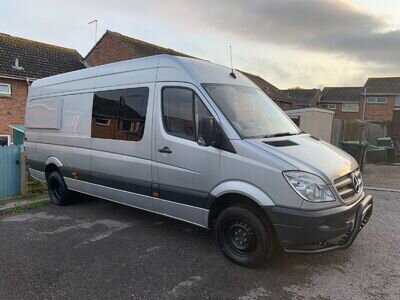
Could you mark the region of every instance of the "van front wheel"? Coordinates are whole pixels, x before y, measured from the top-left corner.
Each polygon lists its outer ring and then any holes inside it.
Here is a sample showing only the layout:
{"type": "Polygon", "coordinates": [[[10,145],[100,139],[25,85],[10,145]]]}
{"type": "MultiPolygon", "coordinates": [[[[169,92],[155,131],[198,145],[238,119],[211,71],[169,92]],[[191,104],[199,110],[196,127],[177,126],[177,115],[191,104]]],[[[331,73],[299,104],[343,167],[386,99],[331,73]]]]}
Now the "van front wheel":
{"type": "Polygon", "coordinates": [[[70,191],[68,189],[60,173],[55,171],[51,173],[50,174],[47,179],[48,187],[48,191],[51,202],[55,204],[60,206],[65,205],[69,202],[70,191]]]}
{"type": "Polygon", "coordinates": [[[262,265],[272,254],[274,246],[274,236],[271,227],[260,219],[257,215],[250,210],[243,207],[233,206],[235,207],[229,207],[221,212],[217,219],[215,230],[218,243],[225,256],[236,263],[246,267],[257,267],[262,265]]]}

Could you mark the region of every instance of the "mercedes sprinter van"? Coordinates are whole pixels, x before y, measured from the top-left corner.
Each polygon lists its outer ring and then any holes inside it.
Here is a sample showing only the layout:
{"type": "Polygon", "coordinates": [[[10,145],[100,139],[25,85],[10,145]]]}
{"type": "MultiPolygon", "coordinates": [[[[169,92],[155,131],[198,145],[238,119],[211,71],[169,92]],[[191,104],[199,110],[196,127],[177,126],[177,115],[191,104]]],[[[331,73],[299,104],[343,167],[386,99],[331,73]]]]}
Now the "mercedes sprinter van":
{"type": "Polygon", "coordinates": [[[31,85],[26,108],[26,151],[30,174],[36,179],[47,182],[51,201],[58,205],[67,204],[74,192],[83,193],[188,222],[215,231],[217,241],[224,254],[235,263],[250,267],[258,266],[268,259],[277,247],[291,253],[320,253],[349,247],[371,216],[373,200],[363,189],[362,177],[356,161],[345,152],[300,130],[270,98],[240,72],[202,60],[164,55],[160,55],[94,67],[38,80],[31,85]]]}

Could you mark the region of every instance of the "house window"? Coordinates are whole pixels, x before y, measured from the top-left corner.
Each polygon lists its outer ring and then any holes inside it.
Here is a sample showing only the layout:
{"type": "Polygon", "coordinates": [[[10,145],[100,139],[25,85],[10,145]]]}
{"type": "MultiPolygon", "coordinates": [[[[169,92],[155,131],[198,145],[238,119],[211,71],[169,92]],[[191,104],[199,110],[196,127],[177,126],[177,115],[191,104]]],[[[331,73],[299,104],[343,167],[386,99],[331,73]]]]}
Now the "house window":
{"type": "Polygon", "coordinates": [[[372,104],[386,104],[387,102],[387,97],[367,97],[367,103],[372,104]]]}
{"type": "Polygon", "coordinates": [[[395,102],[395,106],[398,107],[400,107],[400,96],[396,96],[395,102]]]}
{"type": "Polygon", "coordinates": [[[109,119],[101,118],[97,118],[95,119],[96,125],[103,126],[110,126],[110,124],[111,120],[109,119]]]}
{"type": "Polygon", "coordinates": [[[321,106],[324,108],[331,110],[336,110],[336,104],[322,104],[321,106]]]}
{"type": "Polygon", "coordinates": [[[343,103],[342,106],[342,112],[359,112],[359,104],[357,103],[343,103]]]}
{"type": "Polygon", "coordinates": [[[0,146],[8,146],[10,143],[10,135],[0,135],[0,146]]]}
{"type": "Polygon", "coordinates": [[[0,83],[0,96],[11,96],[11,86],[10,84],[0,83]]]}

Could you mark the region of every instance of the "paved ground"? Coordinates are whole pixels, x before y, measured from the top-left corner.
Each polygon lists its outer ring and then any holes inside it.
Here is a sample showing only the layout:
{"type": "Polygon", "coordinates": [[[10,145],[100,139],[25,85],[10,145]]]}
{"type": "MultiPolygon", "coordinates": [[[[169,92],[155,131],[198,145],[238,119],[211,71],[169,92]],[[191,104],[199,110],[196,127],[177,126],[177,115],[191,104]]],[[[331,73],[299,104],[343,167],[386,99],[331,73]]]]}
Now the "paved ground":
{"type": "Polygon", "coordinates": [[[367,164],[363,172],[363,179],[366,186],[383,188],[394,189],[400,190],[400,164],[396,165],[369,164],[367,164]]]}
{"type": "MultiPolygon", "coordinates": [[[[394,193],[373,191],[375,202],[373,217],[350,249],[322,255],[305,256],[301,255],[281,255],[264,268],[255,270],[239,267],[226,260],[219,251],[210,232],[184,223],[101,200],[88,199],[67,207],[46,206],[20,214],[0,216],[0,299],[208,299],[301,299],[305,298],[322,299],[400,299],[400,193],[394,193]]],[[[366,170],[364,178],[370,178],[370,171],[383,176],[389,171],[378,170],[376,166],[366,170]]],[[[395,169],[391,169],[388,177],[399,176],[395,169]]]]}

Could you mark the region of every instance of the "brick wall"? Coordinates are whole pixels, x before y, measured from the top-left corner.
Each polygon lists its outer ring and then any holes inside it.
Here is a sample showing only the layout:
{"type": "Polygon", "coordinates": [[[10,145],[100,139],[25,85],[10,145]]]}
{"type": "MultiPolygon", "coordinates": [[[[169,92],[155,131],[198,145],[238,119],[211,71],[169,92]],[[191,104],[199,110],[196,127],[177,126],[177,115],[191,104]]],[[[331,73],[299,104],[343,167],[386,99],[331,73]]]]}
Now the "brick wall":
{"type": "Polygon", "coordinates": [[[358,113],[348,112],[342,112],[342,104],[340,103],[336,103],[336,107],[334,119],[348,120],[361,119],[362,117],[362,103],[360,103],[359,110],[359,112],[358,113]]]}
{"type": "Polygon", "coordinates": [[[391,121],[393,116],[393,111],[395,104],[395,96],[385,96],[383,97],[387,97],[387,103],[385,104],[375,104],[367,103],[366,108],[366,120],[380,120],[391,121]]]}
{"type": "Polygon", "coordinates": [[[103,39],[97,44],[96,48],[92,50],[88,57],[86,59],[87,63],[91,66],[96,66],[109,63],[126,60],[134,58],[134,56],[130,50],[120,43],[113,40],[113,38],[109,35],[105,35],[103,39]]]}
{"type": "Polygon", "coordinates": [[[24,124],[24,120],[25,110],[28,88],[27,82],[23,80],[19,80],[7,79],[0,77],[0,82],[3,83],[11,84],[11,97],[0,96],[0,134],[5,134],[12,135],[12,129],[8,126],[11,124],[24,124]]]}
{"type": "MultiPolygon", "coordinates": [[[[375,104],[367,103],[366,108],[365,120],[391,121],[393,116],[393,111],[395,104],[395,96],[387,96],[387,104],[375,104]]],[[[357,113],[342,112],[342,103],[331,103],[336,104],[335,119],[348,120],[362,119],[362,117],[364,106],[364,99],[361,99],[359,112],[357,113]]],[[[323,104],[328,104],[324,102],[323,104]]]]}

